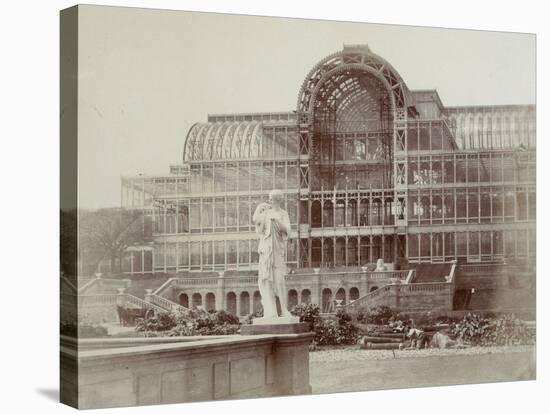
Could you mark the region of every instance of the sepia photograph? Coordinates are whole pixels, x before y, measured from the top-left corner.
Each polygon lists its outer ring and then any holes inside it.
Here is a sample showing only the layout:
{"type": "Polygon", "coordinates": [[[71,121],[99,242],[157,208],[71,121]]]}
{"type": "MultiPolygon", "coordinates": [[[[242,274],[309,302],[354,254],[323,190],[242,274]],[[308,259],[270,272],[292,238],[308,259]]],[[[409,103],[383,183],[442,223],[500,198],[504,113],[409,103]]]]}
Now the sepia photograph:
{"type": "Polygon", "coordinates": [[[536,177],[536,34],[108,6],[78,5],[60,11],[60,399],[64,404],[83,409],[536,380],[536,228],[537,204],[536,177]]]}

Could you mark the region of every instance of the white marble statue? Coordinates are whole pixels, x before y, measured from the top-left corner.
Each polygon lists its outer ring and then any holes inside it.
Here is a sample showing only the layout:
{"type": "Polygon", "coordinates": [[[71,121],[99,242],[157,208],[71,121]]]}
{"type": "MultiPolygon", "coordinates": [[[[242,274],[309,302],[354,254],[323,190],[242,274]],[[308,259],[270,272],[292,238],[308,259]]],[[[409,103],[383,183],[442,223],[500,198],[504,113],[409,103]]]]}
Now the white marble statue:
{"type": "Polygon", "coordinates": [[[259,255],[258,282],[264,314],[263,318],[256,318],[253,323],[268,323],[275,318],[279,319],[276,323],[280,323],[286,320],[290,322],[293,318],[287,308],[287,296],[285,278],[287,271],[285,259],[285,253],[287,241],[290,230],[290,224],[288,214],[281,206],[283,199],[282,191],[274,190],[269,193],[269,203],[262,203],[257,206],[253,216],[253,220],[259,239],[258,251],[259,255]],[[282,315],[278,316],[276,297],[278,297],[281,305],[282,315]]]}
{"type": "Polygon", "coordinates": [[[376,263],[376,268],[375,270],[376,272],[381,271],[385,271],[386,269],[386,267],[384,263],[383,259],[379,258],[376,263]]]}

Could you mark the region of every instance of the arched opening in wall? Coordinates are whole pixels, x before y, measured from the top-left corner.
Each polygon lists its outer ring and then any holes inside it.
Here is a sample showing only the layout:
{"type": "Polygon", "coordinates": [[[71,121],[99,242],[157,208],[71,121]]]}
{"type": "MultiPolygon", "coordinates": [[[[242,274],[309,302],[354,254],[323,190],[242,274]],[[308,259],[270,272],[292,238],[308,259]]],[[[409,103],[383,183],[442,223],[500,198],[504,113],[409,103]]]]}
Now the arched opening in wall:
{"type": "Polygon", "coordinates": [[[359,211],[359,225],[361,226],[365,226],[369,225],[369,200],[366,198],[364,198],[360,200],[359,211]]]}
{"type": "Polygon", "coordinates": [[[322,226],[322,216],[321,201],[317,200],[313,200],[311,204],[311,227],[316,228],[318,228],[322,226]]]}
{"type": "Polygon", "coordinates": [[[248,292],[247,291],[243,291],[240,295],[240,304],[239,315],[241,316],[245,316],[249,314],[250,314],[250,297],[248,292]]]}
{"type": "Polygon", "coordinates": [[[372,200],[371,211],[371,217],[370,221],[371,225],[382,225],[382,203],[381,199],[377,198],[376,198],[372,200]]]}
{"type": "Polygon", "coordinates": [[[364,236],[360,238],[360,263],[363,267],[372,261],[370,254],[370,249],[371,245],[370,243],[370,239],[368,236],[364,236]]]}
{"type": "Polygon", "coordinates": [[[195,309],[200,306],[202,306],[202,297],[200,293],[194,293],[192,296],[192,308],[195,309]]]}
{"type": "Polygon", "coordinates": [[[333,205],[332,201],[328,200],[325,200],[323,204],[323,224],[322,222],[323,227],[333,227],[334,225],[333,209],[333,205]]]}
{"type": "Polygon", "coordinates": [[[360,297],[359,289],[356,287],[352,287],[349,292],[349,301],[350,303],[356,300],[360,297]]]}
{"type": "Polygon", "coordinates": [[[346,246],[346,242],[344,238],[341,237],[336,239],[335,254],[335,266],[345,266],[346,262],[345,257],[346,253],[345,250],[346,246]]]}
{"type": "Polygon", "coordinates": [[[180,293],[178,297],[178,303],[182,306],[186,308],[189,308],[189,298],[187,294],[185,293],[180,293]]]}
{"type": "Polygon", "coordinates": [[[348,200],[348,201],[346,209],[346,226],[357,226],[357,201],[354,199],[348,200]]]}
{"type": "Polygon", "coordinates": [[[374,236],[372,240],[372,256],[373,262],[377,261],[378,259],[382,258],[382,238],[379,236],[374,236]]]}
{"type": "Polygon", "coordinates": [[[237,298],[235,293],[233,292],[228,292],[226,296],[226,310],[233,315],[238,316],[237,313],[237,298]]]}
{"type": "Polygon", "coordinates": [[[311,303],[311,291],[308,289],[304,289],[301,293],[301,303],[306,305],[311,303]]]}
{"type": "Polygon", "coordinates": [[[288,292],[288,301],[287,299],[288,309],[289,311],[293,309],[297,304],[298,306],[298,294],[296,290],[292,289],[291,288],[288,292]]]}
{"type": "Polygon", "coordinates": [[[334,246],[333,239],[329,238],[325,238],[323,241],[323,250],[324,248],[323,255],[323,263],[324,267],[333,267],[334,265],[334,246]]]}
{"type": "Polygon", "coordinates": [[[379,289],[378,286],[373,286],[370,288],[370,292],[373,292],[379,289]]]}
{"type": "Polygon", "coordinates": [[[336,294],[335,298],[338,305],[345,305],[346,303],[346,294],[344,288],[339,288],[336,293],[336,294]]]}
{"type": "Polygon", "coordinates": [[[334,222],[335,227],[340,227],[345,226],[345,201],[341,199],[338,199],[335,206],[335,211],[334,216],[335,224],[334,222]]]}
{"type": "Polygon", "coordinates": [[[357,266],[358,264],[358,242],[356,237],[351,237],[348,239],[347,248],[348,253],[347,256],[347,265],[350,266],[357,266]]]}
{"type": "Polygon", "coordinates": [[[253,295],[253,311],[256,315],[257,314],[263,310],[263,307],[261,301],[261,295],[259,291],[255,291],[253,295]]]}
{"type": "Polygon", "coordinates": [[[216,307],[215,301],[215,297],[214,293],[210,292],[206,294],[205,299],[205,307],[206,311],[214,311],[216,307]]]}
{"type": "Polygon", "coordinates": [[[333,307],[332,298],[332,292],[330,289],[326,288],[322,290],[322,295],[321,312],[326,313],[332,312],[333,307]]]}
{"type": "Polygon", "coordinates": [[[316,239],[312,239],[311,246],[311,263],[312,267],[317,268],[321,266],[322,256],[322,246],[321,239],[315,238],[316,239]]]}

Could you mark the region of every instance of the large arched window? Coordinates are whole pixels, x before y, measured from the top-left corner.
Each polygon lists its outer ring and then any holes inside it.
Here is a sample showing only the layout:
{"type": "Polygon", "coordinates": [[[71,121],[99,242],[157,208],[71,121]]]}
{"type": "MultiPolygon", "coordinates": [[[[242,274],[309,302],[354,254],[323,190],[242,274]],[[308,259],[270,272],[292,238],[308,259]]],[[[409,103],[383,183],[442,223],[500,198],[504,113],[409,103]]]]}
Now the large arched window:
{"type": "Polygon", "coordinates": [[[334,244],[332,239],[330,238],[325,238],[323,241],[323,263],[324,267],[332,267],[334,264],[334,244]]]}
{"type": "Polygon", "coordinates": [[[370,238],[367,236],[365,236],[360,238],[360,263],[362,266],[366,265],[371,262],[372,262],[372,260],[370,256],[370,238]]]}
{"type": "Polygon", "coordinates": [[[357,226],[357,201],[353,199],[349,199],[347,203],[346,212],[346,226],[357,226]]]}
{"type": "Polygon", "coordinates": [[[240,302],[239,315],[241,316],[245,316],[249,314],[250,314],[250,297],[248,292],[247,291],[243,291],[240,295],[240,302]]]}
{"type": "Polygon", "coordinates": [[[200,293],[194,293],[192,296],[192,307],[195,308],[202,306],[202,297],[200,293]]]}
{"type": "Polygon", "coordinates": [[[185,293],[180,293],[178,297],[178,303],[182,306],[186,308],[189,308],[189,298],[187,294],[185,293]]]}
{"type": "Polygon", "coordinates": [[[333,309],[332,296],[332,292],[330,289],[326,288],[322,290],[321,312],[326,313],[330,313],[333,309]]]}
{"type": "Polygon", "coordinates": [[[334,222],[335,227],[344,226],[345,226],[345,201],[341,199],[339,199],[336,201],[334,217],[335,223],[334,222]]]}
{"type": "Polygon", "coordinates": [[[358,264],[358,247],[357,238],[353,237],[352,237],[348,239],[347,248],[347,265],[350,266],[357,266],[358,264]]]}
{"type": "Polygon", "coordinates": [[[312,239],[311,246],[311,265],[316,268],[321,266],[322,256],[322,246],[321,239],[315,238],[316,239],[312,239]]]}
{"type": "Polygon", "coordinates": [[[326,200],[323,205],[323,227],[334,227],[333,204],[334,203],[330,200],[326,200]]]}
{"type": "Polygon", "coordinates": [[[335,250],[335,265],[338,266],[345,266],[346,262],[345,258],[346,254],[345,250],[346,248],[346,243],[345,239],[341,237],[336,239],[335,250]]]}
{"type": "Polygon", "coordinates": [[[322,223],[322,216],[321,201],[317,200],[313,200],[311,204],[311,226],[315,228],[321,227],[322,223]]]}
{"type": "Polygon", "coordinates": [[[226,296],[226,308],[228,312],[238,317],[237,312],[237,301],[236,294],[233,292],[228,292],[226,296]]]}

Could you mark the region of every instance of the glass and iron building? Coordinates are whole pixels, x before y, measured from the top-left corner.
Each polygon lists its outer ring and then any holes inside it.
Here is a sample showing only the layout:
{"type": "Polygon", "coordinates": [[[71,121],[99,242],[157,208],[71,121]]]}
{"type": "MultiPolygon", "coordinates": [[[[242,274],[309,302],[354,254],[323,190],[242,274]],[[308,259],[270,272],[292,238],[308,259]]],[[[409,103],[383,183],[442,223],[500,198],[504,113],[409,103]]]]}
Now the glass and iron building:
{"type": "Polygon", "coordinates": [[[292,227],[287,259],[290,268],[324,268],[361,266],[383,258],[385,262],[403,266],[409,263],[445,263],[457,259],[459,263],[526,260],[535,256],[535,107],[531,105],[445,107],[436,90],[409,90],[400,75],[387,61],[361,46],[350,46],[321,60],[307,75],[299,91],[296,109],[286,112],[209,115],[206,121],[194,124],[185,137],[181,164],[171,165],[166,176],[122,177],[122,206],[145,211],[144,230],[148,243],[130,250],[123,268],[128,273],[172,273],[184,271],[256,270],[257,242],[251,221],[253,210],[275,188],[283,190],[292,227]]]}
{"type": "Polygon", "coordinates": [[[144,244],[130,248],[124,260],[123,271],[129,275],[149,273],[173,277],[160,296],[187,307],[206,303],[207,308],[225,308],[240,316],[258,308],[259,298],[255,278],[258,263],[257,242],[251,218],[257,204],[266,200],[271,189],[282,189],[292,229],[287,249],[289,304],[314,302],[329,312],[334,298],[342,303],[394,304],[411,309],[439,309],[446,310],[513,307],[522,300],[530,310],[533,303],[536,230],[535,105],[445,106],[435,90],[410,90],[393,66],[364,45],[352,45],[319,61],[306,76],[298,93],[296,107],[287,112],[208,115],[206,122],[195,123],[185,135],[181,164],[171,165],[166,175],[122,177],[122,207],[143,211],[144,244]],[[378,259],[383,259],[388,273],[370,273],[378,259]],[[408,286],[400,288],[390,285],[397,279],[408,286]],[[526,288],[520,301],[518,287],[526,288]]]}

